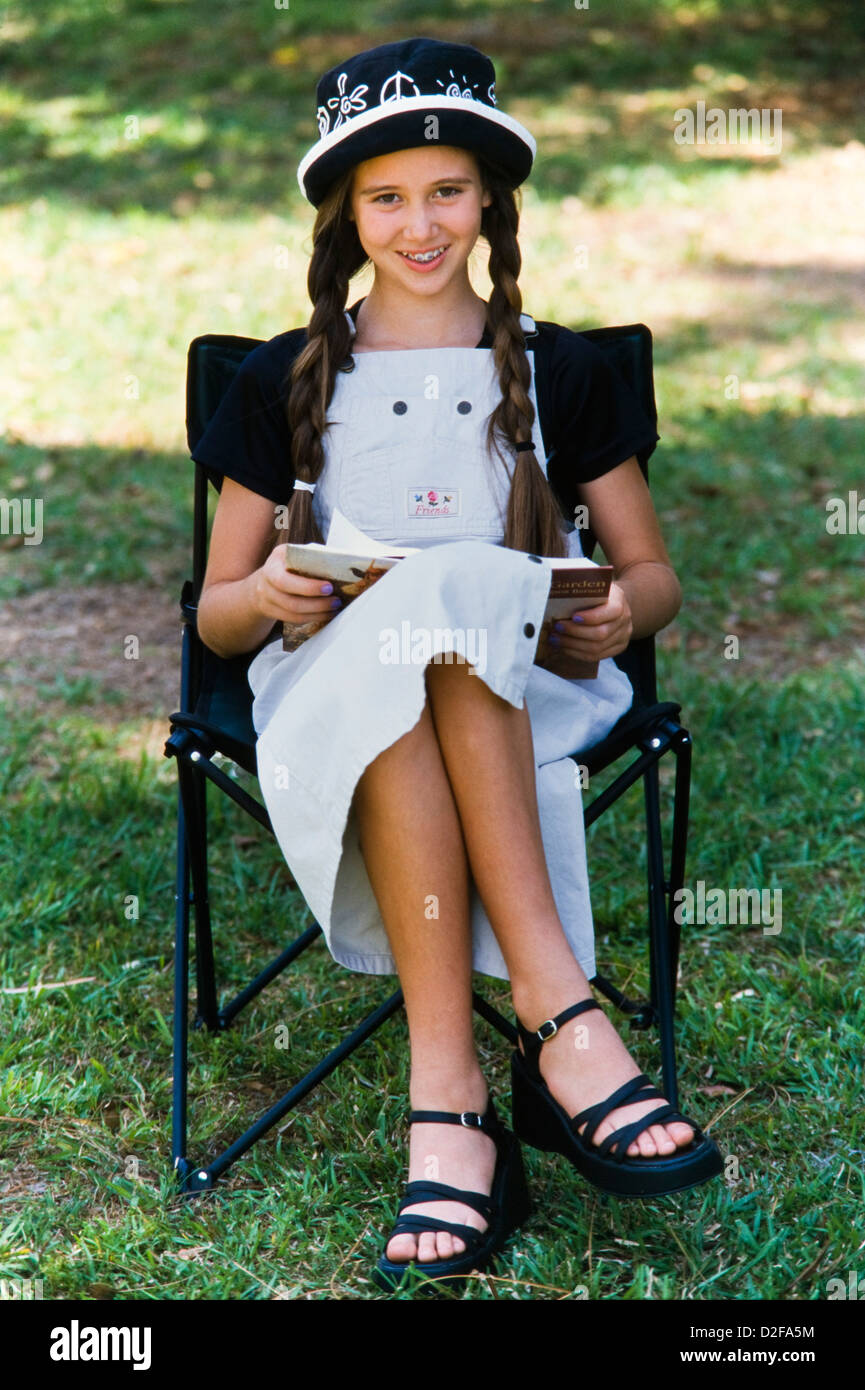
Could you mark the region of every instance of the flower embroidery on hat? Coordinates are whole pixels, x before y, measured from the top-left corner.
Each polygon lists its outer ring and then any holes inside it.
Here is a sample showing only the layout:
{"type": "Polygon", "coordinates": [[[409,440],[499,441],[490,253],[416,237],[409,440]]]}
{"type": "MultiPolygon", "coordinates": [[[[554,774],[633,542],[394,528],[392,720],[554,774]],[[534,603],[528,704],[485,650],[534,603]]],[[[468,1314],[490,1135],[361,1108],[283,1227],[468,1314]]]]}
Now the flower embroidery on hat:
{"type": "MultiPolygon", "coordinates": [[[[328,100],[327,105],[331,109],[338,108],[338,114],[333,126],[334,130],[339,127],[343,120],[350,117],[352,110],[364,110],[368,104],[362,98],[368,90],[368,84],[358,84],[350,94],[346,95],[345,90],[347,79],[347,72],[341,72],[338,78],[337,95],[328,100]]],[[[324,108],[320,107],[318,112],[324,112],[324,108]]],[[[328,133],[326,128],[322,133],[328,133]]]]}

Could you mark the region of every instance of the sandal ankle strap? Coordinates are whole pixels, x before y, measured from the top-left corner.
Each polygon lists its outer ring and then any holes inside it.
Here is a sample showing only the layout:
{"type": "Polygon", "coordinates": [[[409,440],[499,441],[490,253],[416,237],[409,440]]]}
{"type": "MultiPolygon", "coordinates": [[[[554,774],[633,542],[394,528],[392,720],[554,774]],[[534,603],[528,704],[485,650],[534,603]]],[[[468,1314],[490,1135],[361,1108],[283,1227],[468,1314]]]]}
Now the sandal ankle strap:
{"type": "Polygon", "coordinates": [[[603,1011],[600,1004],[594,998],[583,1001],[566,1009],[554,1017],[545,1021],[535,1030],[527,1030],[517,1018],[517,1025],[527,1060],[535,1061],[544,1042],[555,1036],[561,1026],[575,1017],[589,1010],[596,1009],[603,1011]]]}
{"type": "Polygon", "coordinates": [[[501,1133],[503,1127],[490,1098],[486,1112],[482,1115],[474,1111],[454,1112],[447,1112],[435,1110],[411,1110],[408,1123],[447,1123],[480,1130],[493,1138],[497,1138],[501,1133]]]}

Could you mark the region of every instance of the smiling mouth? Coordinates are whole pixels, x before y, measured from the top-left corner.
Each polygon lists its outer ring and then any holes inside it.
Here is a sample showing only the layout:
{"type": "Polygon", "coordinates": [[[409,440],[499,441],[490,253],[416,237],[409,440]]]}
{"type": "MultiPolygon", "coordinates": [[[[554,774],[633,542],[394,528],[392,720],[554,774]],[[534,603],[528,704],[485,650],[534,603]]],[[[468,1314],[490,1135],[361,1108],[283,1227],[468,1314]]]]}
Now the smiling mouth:
{"type": "Polygon", "coordinates": [[[434,260],[442,254],[448,249],[449,244],[445,244],[425,252],[417,253],[411,253],[400,251],[396,253],[406,258],[420,264],[428,263],[434,260]]]}

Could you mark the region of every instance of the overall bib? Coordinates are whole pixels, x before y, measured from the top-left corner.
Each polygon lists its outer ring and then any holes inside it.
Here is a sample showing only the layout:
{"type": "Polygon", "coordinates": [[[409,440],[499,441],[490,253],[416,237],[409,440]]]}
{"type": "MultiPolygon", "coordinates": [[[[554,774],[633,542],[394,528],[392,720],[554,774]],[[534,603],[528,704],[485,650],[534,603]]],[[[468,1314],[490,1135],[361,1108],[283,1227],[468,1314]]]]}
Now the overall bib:
{"type": "MultiPolygon", "coordinates": [[[[278,638],[259,653],[249,667],[261,789],[283,854],[337,961],[348,968],[375,974],[396,972],[387,937],[359,846],[352,798],[359,778],[372,760],[416,725],[426,701],[425,664],[435,652],[460,652],[496,695],[529,712],[535,759],[539,817],[554,898],[571,947],[589,978],[596,972],[578,768],[568,755],[601,740],[633,702],[631,683],[611,658],[601,661],[596,681],[568,681],[532,663],[550,584],[550,567],[502,545],[510,480],[499,457],[486,453],[486,420],[501,397],[491,349],[443,348],[356,353],[352,372],[338,372],[324,440],[326,462],[313,496],[313,509],[325,537],[334,505],[374,540],[417,548],[293,653],[284,653],[278,638]]],[[[479,895],[471,884],[473,968],[505,980],[508,972],[479,895]]],[[[418,930],[441,930],[436,920],[425,920],[423,894],[418,902],[418,930]]],[[[533,436],[538,459],[545,456],[537,414],[533,436]]],[[[579,532],[571,532],[570,553],[580,555],[579,532]]],[[[529,336],[535,323],[525,314],[522,325],[529,336]]],[[[532,931],[531,906],[527,905],[525,930],[532,931]]],[[[508,474],[515,462],[506,450],[508,474]]],[[[533,353],[531,395],[535,405],[533,353]]]]}

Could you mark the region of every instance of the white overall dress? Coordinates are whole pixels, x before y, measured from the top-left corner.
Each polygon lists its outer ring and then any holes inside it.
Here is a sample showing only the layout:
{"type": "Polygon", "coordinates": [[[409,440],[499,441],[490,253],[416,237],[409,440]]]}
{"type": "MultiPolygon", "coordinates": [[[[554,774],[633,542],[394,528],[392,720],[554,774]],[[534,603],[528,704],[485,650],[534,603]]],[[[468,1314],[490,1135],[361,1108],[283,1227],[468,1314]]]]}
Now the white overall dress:
{"type": "MultiPolygon", "coordinates": [[[[589,978],[596,972],[579,771],[568,755],[600,741],[632,704],[632,685],[611,658],[601,661],[597,680],[571,682],[532,664],[552,573],[547,565],[502,545],[509,483],[501,460],[488,458],[484,439],[487,417],[501,398],[491,350],[476,347],[356,352],[352,372],[338,372],[324,439],[326,461],[312,501],[324,537],[335,505],[357,526],[378,541],[417,548],[292,653],[285,653],[278,637],[258,654],[249,667],[261,789],[280,847],[335,959],[349,969],[376,974],[396,973],[384,925],[359,846],[353,792],[366,766],[418,723],[426,698],[424,667],[433,652],[459,651],[494,692],[518,708],[527,705],[532,729],[540,825],[554,897],[570,946],[589,978]]],[[[477,890],[471,885],[473,968],[506,980],[508,971],[477,890]]],[[[546,458],[537,414],[533,435],[538,459],[546,458]]],[[[418,929],[437,929],[420,907],[418,929]]],[[[532,929],[532,904],[524,903],[525,931],[532,929]]],[[[570,553],[581,554],[577,531],[571,532],[570,553]]],[[[530,335],[535,323],[525,314],[522,325],[530,335]]],[[[535,404],[533,355],[527,342],[535,404]]]]}

